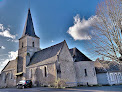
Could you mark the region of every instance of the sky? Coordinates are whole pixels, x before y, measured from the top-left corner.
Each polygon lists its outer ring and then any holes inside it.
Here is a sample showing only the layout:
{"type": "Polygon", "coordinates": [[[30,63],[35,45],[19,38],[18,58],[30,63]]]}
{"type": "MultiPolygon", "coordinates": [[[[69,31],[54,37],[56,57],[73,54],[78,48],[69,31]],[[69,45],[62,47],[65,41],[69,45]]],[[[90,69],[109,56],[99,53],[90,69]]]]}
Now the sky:
{"type": "Polygon", "coordinates": [[[42,49],[61,42],[65,39],[67,43],[69,48],[73,48],[76,47],[83,53],[88,57],[93,60],[94,60],[98,57],[93,57],[87,48],[91,47],[90,43],[88,42],[92,39],[92,35],[88,35],[91,33],[90,26],[93,22],[94,24],[94,19],[96,18],[95,11],[96,13],[96,8],[100,0],[30,0],[30,4],[29,5],[29,0],[0,0],[0,48],[1,46],[0,53],[0,71],[7,63],[9,61],[16,58],[17,56],[18,44],[19,44],[18,40],[22,35],[27,15],[28,9],[30,7],[32,17],[35,31],[38,37],[40,37],[40,48],[42,49]]]}

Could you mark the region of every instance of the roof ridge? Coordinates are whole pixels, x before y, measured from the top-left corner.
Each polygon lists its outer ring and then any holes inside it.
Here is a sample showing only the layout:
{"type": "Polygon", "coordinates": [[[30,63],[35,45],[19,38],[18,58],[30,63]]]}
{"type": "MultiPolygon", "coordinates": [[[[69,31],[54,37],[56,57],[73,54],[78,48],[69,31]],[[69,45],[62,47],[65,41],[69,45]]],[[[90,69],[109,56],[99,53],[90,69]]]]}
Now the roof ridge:
{"type": "Polygon", "coordinates": [[[56,44],[46,48],[40,50],[40,51],[43,50],[47,49],[51,47],[53,47],[62,43],[64,43],[64,41],[61,42],[56,44]]]}

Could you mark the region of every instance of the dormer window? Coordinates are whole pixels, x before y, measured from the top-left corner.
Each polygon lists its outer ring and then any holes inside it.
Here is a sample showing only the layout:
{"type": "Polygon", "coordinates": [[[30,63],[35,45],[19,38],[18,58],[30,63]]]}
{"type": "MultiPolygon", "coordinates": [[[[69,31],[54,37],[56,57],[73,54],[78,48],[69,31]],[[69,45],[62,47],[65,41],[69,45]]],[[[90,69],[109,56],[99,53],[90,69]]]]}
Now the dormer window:
{"type": "Polygon", "coordinates": [[[34,47],[34,42],[32,42],[32,46],[34,47]]]}

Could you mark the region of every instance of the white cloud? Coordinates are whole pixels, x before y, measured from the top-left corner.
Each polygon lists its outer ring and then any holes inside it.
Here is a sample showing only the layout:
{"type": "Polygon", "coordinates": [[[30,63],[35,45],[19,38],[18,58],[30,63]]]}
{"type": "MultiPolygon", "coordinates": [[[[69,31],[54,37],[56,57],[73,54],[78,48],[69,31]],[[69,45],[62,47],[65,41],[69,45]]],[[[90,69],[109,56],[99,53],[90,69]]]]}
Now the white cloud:
{"type": "MultiPolygon", "coordinates": [[[[5,28],[2,23],[1,25],[0,23],[0,30],[3,30],[0,32],[0,36],[6,37],[7,38],[11,38],[6,41],[9,41],[14,42],[18,42],[17,38],[16,40],[17,33],[16,35],[12,35],[10,32],[10,28],[5,28]]],[[[10,25],[8,26],[10,27],[10,25]]]]}
{"type": "Polygon", "coordinates": [[[15,42],[16,42],[16,43],[20,41],[16,39],[9,39],[6,41],[10,42],[8,41],[15,42]]]}
{"type": "Polygon", "coordinates": [[[0,30],[4,31],[2,30],[4,30],[3,24],[0,24],[0,30]]]}
{"type": "Polygon", "coordinates": [[[3,46],[0,47],[1,49],[5,49],[5,47],[3,46]]]}
{"type": "Polygon", "coordinates": [[[10,34],[9,30],[11,29],[6,30],[1,32],[0,33],[1,36],[10,38],[15,39],[16,36],[11,34],[10,34]]]}
{"type": "Polygon", "coordinates": [[[0,73],[1,71],[6,65],[9,61],[16,59],[16,58],[18,55],[18,51],[13,52],[15,51],[12,51],[8,52],[8,58],[4,59],[0,59],[1,60],[0,65],[0,73]]]}
{"type": "Polygon", "coordinates": [[[67,32],[76,40],[89,40],[93,37],[91,37],[90,27],[91,29],[91,24],[94,23],[95,23],[95,21],[97,18],[97,16],[93,16],[91,17],[87,20],[84,19],[84,18],[81,20],[79,15],[77,14],[74,18],[74,25],[70,27],[69,28],[67,32]]]}
{"type": "Polygon", "coordinates": [[[13,52],[15,51],[13,51],[7,52],[10,54],[8,55],[10,60],[12,60],[16,59],[16,58],[18,55],[18,51],[13,52]]]}
{"type": "Polygon", "coordinates": [[[16,42],[16,43],[20,41],[15,39],[10,41],[15,42],[16,42]]]}

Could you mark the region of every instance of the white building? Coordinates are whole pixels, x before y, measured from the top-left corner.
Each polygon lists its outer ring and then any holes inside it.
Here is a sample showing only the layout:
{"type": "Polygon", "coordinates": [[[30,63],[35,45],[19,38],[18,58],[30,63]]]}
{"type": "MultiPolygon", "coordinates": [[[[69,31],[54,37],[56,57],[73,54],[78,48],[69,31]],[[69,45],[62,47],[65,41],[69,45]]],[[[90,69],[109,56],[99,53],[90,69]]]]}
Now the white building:
{"type": "Polygon", "coordinates": [[[121,70],[122,66],[121,65],[115,62],[111,61],[106,61],[96,60],[95,63],[95,67],[97,75],[97,78],[98,84],[105,85],[109,84],[110,85],[117,84],[121,84],[122,82],[122,68],[121,70]]]}

